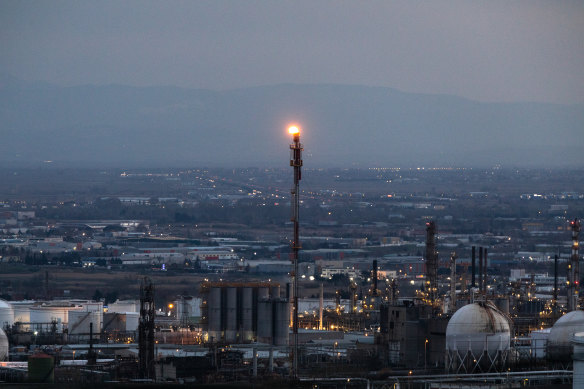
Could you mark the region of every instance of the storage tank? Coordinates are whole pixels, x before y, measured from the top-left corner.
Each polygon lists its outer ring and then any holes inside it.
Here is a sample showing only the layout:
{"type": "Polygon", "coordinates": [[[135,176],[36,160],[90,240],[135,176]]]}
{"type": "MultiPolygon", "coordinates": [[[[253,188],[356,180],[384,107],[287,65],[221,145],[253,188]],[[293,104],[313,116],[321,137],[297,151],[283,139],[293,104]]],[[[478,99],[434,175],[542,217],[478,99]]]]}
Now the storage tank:
{"type": "Polygon", "coordinates": [[[508,319],[490,302],[480,302],[463,306],[451,317],[446,330],[446,339],[447,367],[450,372],[472,373],[476,371],[502,371],[507,362],[510,346],[510,327],[508,319]]]}
{"type": "Polygon", "coordinates": [[[57,323],[55,328],[57,332],[62,332],[63,326],[68,324],[69,312],[72,311],[82,311],[82,307],[73,305],[43,305],[30,308],[30,321],[34,331],[52,331],[53,327],[53,323],[57,323]]]}
{"type": "Polygon", "coordinates": [[[94,301],[85,301],[78,304],[82,306],[82,307],[84,311],[88,312],[93,311],[98,311],[103,312],[103,302],[99,301],[98,302],[94,301]]]}
{"type": "Polygon", "coordinates": [[[574,334],[580,332],[584,332],[584,311],[576,310],[565,314],[559,319],[556,322],[551,329],[548,339],[547,348],[547,356],[553,360],[567,360],[571,359],[572,349],[571,341],[574,334]]]}
{"type": "Polygon", "coordinates": [[[237,288],[233,287],[227,287],[226,290],[226,309],[225,332],[225,341],[231,343],[236,342],[237,326],[237,288]]]}
{"type": "Polygon", "coordinates": [[[4,361],[8,359],[9,349],[9,344],[7,336],[5,332],[1,329],[0,330],[0,361],[4,361]]]}
{"type": "Polygon", "coordinates": [[[29,382],[40,383],[54,383],[54,360],[52,356],[42,353],[39,353],[29,356],[28,361],[28,378],[29,382]]]}
{"type": "Polygon", "coordinates": [[[69,311],[68,334],[73,335],[83,334],[85,335],[90,333],[90,323],[93,323],[93,333],[95,334],[101,332],[102,326],[103,312],[99,311],[69,311]]]}
{"type": "Polygon", "coordinates": [[[189,321],[192,317],[201,317],[201,305],[202,301],[200,297],[186,296],[181,296],[176,302],[177,314],[177,318],[182,321],[189,321]]]}
{"type": "Polygon", "coordinates": [[[531,340],[531,346],[530,350],[531,356],[538,359],[546,357],[546,352],[547,344],[551,329],[547,328],[545,329],[532,331],[529,336],[531,340]]]}
{"type": "Polygon", "coordinates": [[[11,326],[14,322],[14,311],[12,305],[8,302],[4,300],[0,299],[0,328],[6,328],[4,327],[11,326]]]}
{"type": "Polygon", "coordinates": [[[34,306],[36,302],[32,300],[25,300],[23,301],[12,301],[11,304],[14,314],[14,322],[29,323],[30,321],[30,308],[34,306]]]}
{"type": "Polygon", "coordinates": [[[114,332],[133,332],[137,331],[139,323],[139,313],[133,312],[127,312],[125,313],[105,313],[103,316],[103,320],[102,324],[103,328],[103,331],[114,332]]]}
{"type": "Polygon", "coordinates": [[[253,333],[253,291],[251,287],[246,287],[242,289],[242,337],[244,342],[248,342],[253,341],[254,334],[253,333]]]}
{"type": "Polygon", "coordinates": [[[129,332],[134,332],[138,330],[139,324],[139,320],[140,316],[139,313],[135,312],[127,312],[125,313],[126,317],[126,331],[129,332]]]}
{"type": "Polygon", "coordinates": [[[221,339],[221,288],[217,287],[211,287],[208,296],[208,332],[209,340],[217,342],[221,339]]]}
{"type": "Polygon", "coordinates": [[[117,301],[108,305],[108,312],[115,312],[119,313],[132,312],[139,312],[139,302],[136,300],[117,300],[117,301]]]}
{"type": "Polygon", "coordinates": [[[280,298],[280,285],[272,285],[271,288],[271,297],[272,299],[276,299],[280,298]]]}
{"type": "Polygon", "coordinates": [[[274,327],[274,335],[273,344],[279,346],[283,346],[288,345],[289,341],[289,305],[287,300],[279,299],[273,302],[274,316],[275,320],[274,327]]]}

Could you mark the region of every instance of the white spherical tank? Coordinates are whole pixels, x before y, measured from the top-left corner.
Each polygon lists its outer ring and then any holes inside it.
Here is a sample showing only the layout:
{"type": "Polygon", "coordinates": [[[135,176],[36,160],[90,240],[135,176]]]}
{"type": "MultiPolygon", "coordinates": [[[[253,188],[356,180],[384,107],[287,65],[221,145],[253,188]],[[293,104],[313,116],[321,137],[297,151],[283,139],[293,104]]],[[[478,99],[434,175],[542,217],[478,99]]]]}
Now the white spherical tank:
{"type": "Polygon", "coordinates": [[[493,305],[489,302],[485,303],[480,302],[467,305],[461,308],[453,315],[448,324],[446,331],[446,350],[449,355],[454,355],[458,354],[462,359],[466,358],[470,358],[474,361],[485,355],[492,359],[501,354],[508,353],[510,346],[510,327],[508,319],[493,305]]]}
{"type": "Polygon", "coordinates": [[[0,361],[4,361],[7,360],[8,356],[9,348],[9,344],[7,336],[4,331],[0,328],[0,361]]]}
{"type": "Polygon", "coordinates": [[[548,339],[547,348],[547,355],[552,359],[570,359],[572,351],[571,340],[574,334],[580,332],[584,332],[584,311],[578,310],[567,313],[559,319],[558,319],[551,329],[548,339]]]}
{"type": "Polygon", "coordinates": [[[0,299],[0,328],[4,328],[7,326],[11,326],[14,322],[14,312],[13,308],[11,304],[4,300],[0,299]]]}

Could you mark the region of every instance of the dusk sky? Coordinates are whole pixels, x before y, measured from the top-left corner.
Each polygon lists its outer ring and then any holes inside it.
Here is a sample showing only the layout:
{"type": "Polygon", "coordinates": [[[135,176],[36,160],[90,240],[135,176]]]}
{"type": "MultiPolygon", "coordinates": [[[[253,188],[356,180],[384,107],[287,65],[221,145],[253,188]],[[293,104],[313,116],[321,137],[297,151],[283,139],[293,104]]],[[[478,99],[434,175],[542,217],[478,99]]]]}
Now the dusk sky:
{"type": "Polygon", "coordinates": [[[578,1],[190,1],[14,1],[0,0],[0,72],[25,80],[40,80],[63,86],[87,84],[121,84],[137,86],[170,85],[218,90],[284,83],[328,83],[391,87],[410,92],[456,95],[482,101],[529,101],[563,103],[584,103],[584,1],[578,1]]]}

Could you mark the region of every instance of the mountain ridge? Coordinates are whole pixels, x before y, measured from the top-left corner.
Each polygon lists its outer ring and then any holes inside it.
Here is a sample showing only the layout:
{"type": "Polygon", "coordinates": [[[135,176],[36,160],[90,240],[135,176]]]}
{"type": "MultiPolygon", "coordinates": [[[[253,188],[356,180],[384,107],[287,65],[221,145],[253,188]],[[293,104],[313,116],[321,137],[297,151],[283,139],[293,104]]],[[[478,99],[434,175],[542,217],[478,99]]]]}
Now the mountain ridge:
{"type": "Polygon", "coordinates": [[[286,166],[288,137],[284,127],[293,121],[303,126],[302,140],[305,146],[305,166],[443,166],[450,165],[479,166],[500,164],[522,166],[582,166],[584,162],[581,151],[583,146],[584,106],[525,102],[510,103],[480,102],[457,96],[412,93],[384,87],[328,84],[279,84],[219,91],[168,86],[137,87],[118,85],[60,87],[43,83],[6,81],[0,76],[0,130],[3,140],[0,144],[0,160],[11,163],[52,160],[74,163],[117,165],[166,165],[174,163],[216,166],[286,166]]]}

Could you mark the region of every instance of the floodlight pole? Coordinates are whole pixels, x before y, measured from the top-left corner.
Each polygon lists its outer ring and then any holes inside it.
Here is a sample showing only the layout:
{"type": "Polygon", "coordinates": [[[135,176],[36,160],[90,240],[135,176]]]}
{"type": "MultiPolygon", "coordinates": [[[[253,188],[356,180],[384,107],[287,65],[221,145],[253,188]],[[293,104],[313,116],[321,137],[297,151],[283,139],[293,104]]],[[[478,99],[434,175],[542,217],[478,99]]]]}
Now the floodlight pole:
{"type": "Polygon", "coordinates": [[[298,280],[298,267],[299,251],[301,247],[299,239],[299,182],[301,179],[301,167],[303,163],[301,153],[303,149],[300,140],[300,133],[298,127],[292,126],[289,131],[293,138],[293,142],[290,146],[291,154],[290,164],[294,169],[294,185],[291,191],[292,220],[294,231],[294,237],[291,246],[292,252],[293,270],[292,274],[293,282],[293,337],[294,341],[293,362],[293,368],[292,377],[298,379],[298,330],[299,326],[298,313],[298,299],[299,295],[298,280]]]}

